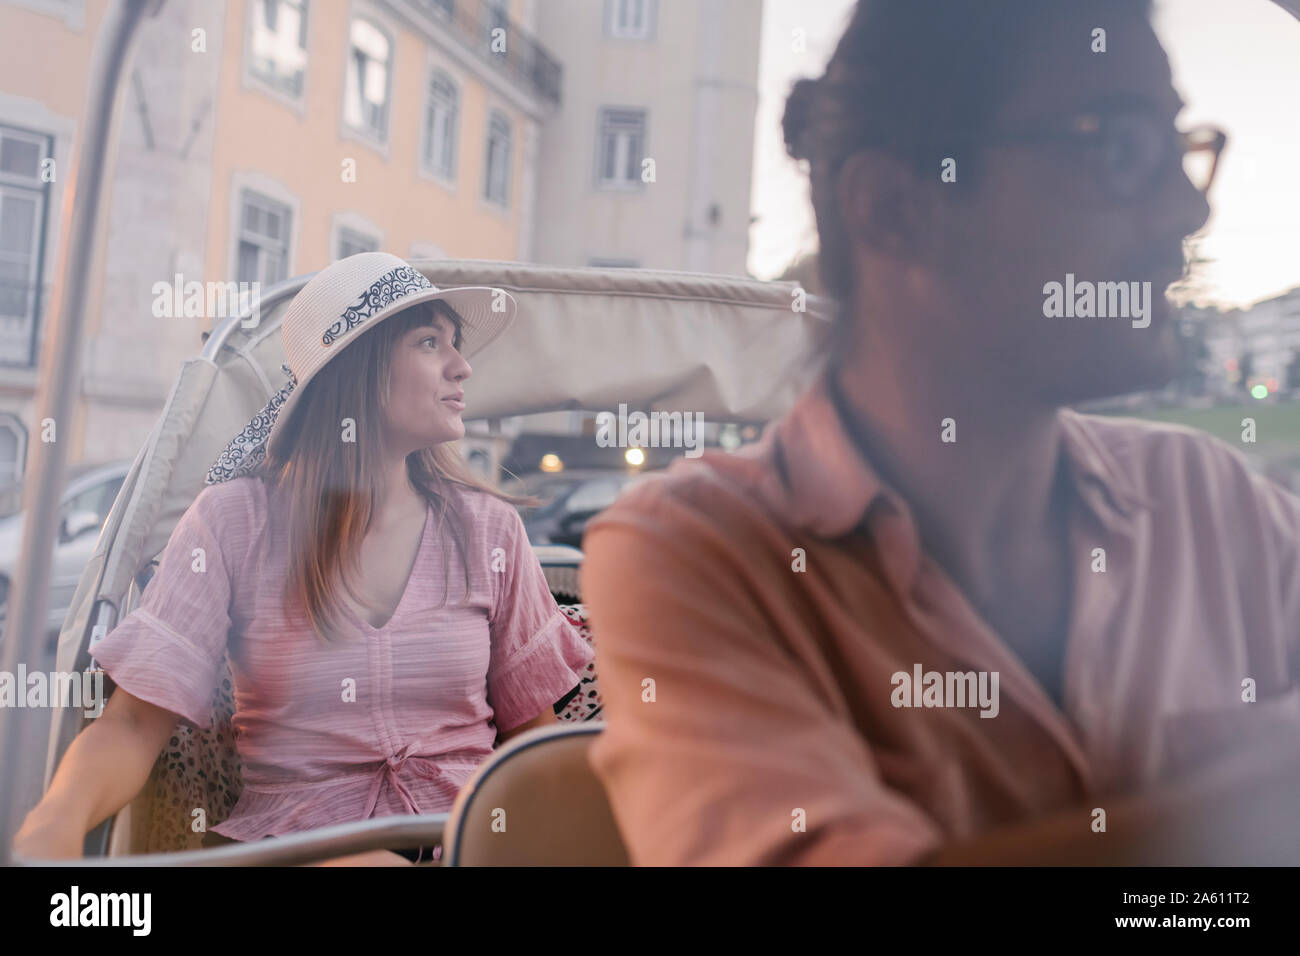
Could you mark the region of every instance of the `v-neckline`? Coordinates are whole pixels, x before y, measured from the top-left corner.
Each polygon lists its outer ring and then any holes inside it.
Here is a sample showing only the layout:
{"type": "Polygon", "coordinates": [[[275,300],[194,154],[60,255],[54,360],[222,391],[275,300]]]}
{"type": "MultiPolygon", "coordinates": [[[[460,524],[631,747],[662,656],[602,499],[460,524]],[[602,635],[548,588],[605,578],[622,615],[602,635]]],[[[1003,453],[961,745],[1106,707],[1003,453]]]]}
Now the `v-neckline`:
{"type": "Polygon", "coordinates": [[[346,601],[342,602],[346,613],[369,635],[374,635],[385,631],[402,615],[410,599],[411,584],[422,563],[427,548],[433,509],[426,501],[424,521],[419,544],[397,605],[381,626],[374,626],[346,601]]]}

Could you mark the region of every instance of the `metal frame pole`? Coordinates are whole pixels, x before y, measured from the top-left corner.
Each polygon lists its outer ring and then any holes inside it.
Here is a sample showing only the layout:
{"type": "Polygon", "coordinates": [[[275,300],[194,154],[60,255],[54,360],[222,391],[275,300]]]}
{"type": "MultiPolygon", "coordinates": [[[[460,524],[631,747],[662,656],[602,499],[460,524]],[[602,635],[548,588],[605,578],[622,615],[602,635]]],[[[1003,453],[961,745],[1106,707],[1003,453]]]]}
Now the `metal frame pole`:
{"type": "MultiPolygon", "coordinates": [[[[91,268],[96,259],[96,231],[105,191],[105,177],[121,80],[139,27],[145,16],[156,16],[165,0],[118,0],[107,12],[96,43],[88,78],[77,162],[64,193],[61,217],[63,237],[51,302],[54,322],[48,327],[39,376],[37,424],[49,418],[56,424],[55,442],[34,442],[25,477],[24,500],[27,513],[16,579],[11,592],[6,636],[1,645],[0,670],[16,673],[18,663],[34,660],[44,637],[52,554],[66,461],[65,449],[72,405],[80,382],[80,362],[91,268]]],[[[26,812],[23,788],[39,771],[28,753],[39,735],[25,732],[29,711],[25,708],[0,708],[0,866],[11,863],[12,838],[26,812]]]]}

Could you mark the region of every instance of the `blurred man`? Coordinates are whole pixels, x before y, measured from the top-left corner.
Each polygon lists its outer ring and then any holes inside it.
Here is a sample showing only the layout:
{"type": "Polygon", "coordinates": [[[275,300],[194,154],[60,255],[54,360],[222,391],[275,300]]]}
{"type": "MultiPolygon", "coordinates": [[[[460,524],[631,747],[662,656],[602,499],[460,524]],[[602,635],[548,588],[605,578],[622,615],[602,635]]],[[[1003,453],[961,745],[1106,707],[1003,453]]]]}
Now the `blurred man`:
{"type": "Polygon", "coordinates": [[[1087,399],[1163,386],[1174,373],[1177,345],[1163,290],[1183,272],[1182,239],[1207,222],[1207,191],[1225,136],[1211,127],[1180,133],[1168,62],[1140,0],[1006,0],[997,4],[862,0],[823,77],[797,83],[783,119],[789,153],[808,162],[824,283],[841,306],[818,381],[754,448],[677,465],[665,480],[637,490],[588,526],[586,576],[608,724],[592,755],[635,863],[1300,862],[1300,821],[1283,799],[1300,765],[1274,751],[1227,771],[1229,754],[1296,737],[1300,724],[1300,501],[1251,473],[1233,449],[1185,429],[1080,415],[1066,407],[1087,399]]]}

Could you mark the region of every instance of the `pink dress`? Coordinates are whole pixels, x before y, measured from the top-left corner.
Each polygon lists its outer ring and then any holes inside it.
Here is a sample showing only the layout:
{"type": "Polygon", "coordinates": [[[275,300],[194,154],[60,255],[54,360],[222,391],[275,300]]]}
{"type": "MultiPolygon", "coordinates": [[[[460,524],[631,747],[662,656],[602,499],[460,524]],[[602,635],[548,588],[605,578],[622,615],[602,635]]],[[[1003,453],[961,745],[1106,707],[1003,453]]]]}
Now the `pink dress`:
{"type": "Polygon", "coordinates": [[[286,502],[257,475],[206,487],[178,523],[138,607],[90,651],[116,685],[205,729],[224,655],[229,647],[235,683],[233,724],[246,784],[230,818],[212,829],[241,842],[391,814],[446,812],[473,771],[493,750],[496,735],[534,719],[578,685],[593,652],[558,609],[514,507],[491,496],[467,490],[457,496],[469,537],[463,561],[449,531],[440,532],[433,509],[428,509],[422,541],[401,601],[387,624],[377,629],[348,611],[356,636],[327,646],[307,624],[286,617],[281,597],[287,570],[286,502]]]}

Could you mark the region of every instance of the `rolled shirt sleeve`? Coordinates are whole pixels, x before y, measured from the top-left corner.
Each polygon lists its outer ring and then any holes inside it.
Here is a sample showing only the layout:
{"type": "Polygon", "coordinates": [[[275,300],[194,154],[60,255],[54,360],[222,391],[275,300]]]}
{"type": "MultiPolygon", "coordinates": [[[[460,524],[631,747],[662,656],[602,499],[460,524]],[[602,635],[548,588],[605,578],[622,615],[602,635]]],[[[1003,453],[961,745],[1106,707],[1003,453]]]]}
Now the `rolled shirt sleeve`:
{"type": "Polygon", "coordinates": [[[242,566],[246,556],[237,539],[246,524],[247,508],[239,489],[217,485],[205,488],[177,524],[162,555],[159,568],[142,593],[140,604],[109,634],[90,648],[91,654],[116,685],[136,697],[170,711],[200,728],[209,728],[213,694],[224,659],[230,627],[234,572],[242,566]]]}
{"type": "Polygon", "coordinates": [[[539,716],[581,683],[581,675],[595,653],[560,611],[517,513],[510,507],[503,540],[488,543],[501,548],[503,560],[494,565],[494,604],[489,622],[491,634],[491,655],[488,676],[488,697],[498,732],[507,732],[539,716]]]}
{"type": "Polygon", "coordinates": [[[884,783],[866,739],[815,690],[807,668],[735,572],[733,546],[713,535],[691,533],[700,523],[671,519],[671,511],[652,499],[588,527],[583,582],[597,643],[596,666],[605,703],[605,730],[592,746],[591,765],[605,787],[634,865],[906,865],[916,863],[942,843],[940,830],[920,807],[884,783]]]}

